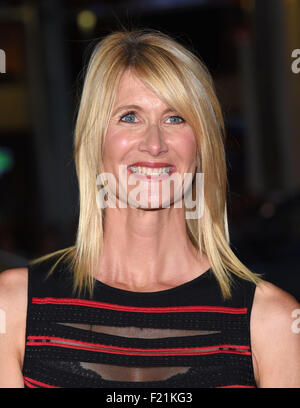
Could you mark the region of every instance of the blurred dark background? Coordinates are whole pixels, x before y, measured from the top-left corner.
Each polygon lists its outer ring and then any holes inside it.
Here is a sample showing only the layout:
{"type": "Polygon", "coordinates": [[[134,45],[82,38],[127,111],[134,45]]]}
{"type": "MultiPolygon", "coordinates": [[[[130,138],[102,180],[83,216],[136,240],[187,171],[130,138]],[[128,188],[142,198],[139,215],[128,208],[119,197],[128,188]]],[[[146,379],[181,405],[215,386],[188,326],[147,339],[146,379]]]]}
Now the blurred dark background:
{"type": "Polygon", "coordinates": [[[233,1],[193,0],[113,0],[91,1],[70,0],[12,1],[0,1],[0,47],[5,53],[5,65],[0,76],[0,269],[26,265],[27,260],[73,244],[75,239],[78,216],[78,190],[72,154],[73,133],[82,84],[83,70],[98,39],[114,30],[122,28],[154,28],[169,34],[185,45],[194,49],[212,73],[224,113],[227,131],[226,145],[230,194],[228,198],[228,206],[232,249],[246,265],[300,300],[300,136],[300,73],[292,72],[292,51],[300,48],[300,0],[237,0],[233,1]]]}

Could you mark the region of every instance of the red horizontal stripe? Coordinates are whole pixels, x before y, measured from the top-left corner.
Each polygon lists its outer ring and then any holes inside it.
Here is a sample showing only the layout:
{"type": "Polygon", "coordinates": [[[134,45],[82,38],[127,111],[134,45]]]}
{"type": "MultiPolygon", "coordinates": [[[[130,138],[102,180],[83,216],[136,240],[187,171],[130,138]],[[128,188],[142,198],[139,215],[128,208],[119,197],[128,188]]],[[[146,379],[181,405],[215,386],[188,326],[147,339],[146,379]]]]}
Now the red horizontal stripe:
{"type": "Polygon", "coordinates": [[[233,308],[229,307],[209,306],[186,306],[164,307],[144,307],[126,306],[107,303],[102,302],[80,299],[60,298],[56,298],[46,297],[44,298],[32,298],[32,303],[37,304],[47,304],[70,305],[74,305],[91,307],[96,308],[107,309],[119,311],[137,312],[150,313],[158,313],[181,312],[213,312],[218,313],[241,314],[247,314],[247,308],[233,308]]]}
{"type": "Polygon", "coordinates": [[[38,388],[38,387],[25,380],[24,379],[24,383],[27,387],[32,388],[38,388]]]}
{"type": "Polygon", "coordinates": [[[61,341],[70,342],[83,345],[92,346],[96,346],[100,347],[120,350],[137,351],[164,351],[187,350],[194,350],[194,349],[198,350],[209,349],[218,347],[227,348],[235,348],[249,350],[249,346],[245,345],[231,345],[225,344],[209,346],[201,347],[166,348],[138,348],[122,347],[97,343],[93,343],[77,340],[58,337],[50,336],[28,336],[28,340],[48,340],[61,341]]]}
{"type": "MultiPolygon", "coordinates": [[[[182,355],[200,355],[211,354],[226,353],[247,355],[251,355],[251,353],[246,351],[221,350],[220,350],[216,350],[212,351],[204,352],[176,353],[172,352],[166,353],[130,353],[130,355],[149,356],[161,356],[182,355]]],[[[29,346],[53,346],[58,347],[75,349],[82,350],[102,352],[112,354],[119,354],[128,355],[128,352],[109,350],[94,349],[90,347],[76,346],[65,344],[61,344],[38,342],[27,342],[26,345],[29,346]]]]}
{"type": "Polygon", "coordinates": [[[229,385],[227,386],[220,386],[215,388],[256,388],[255,386],[241,385],[229,385]]]}
{"type": "Polygon", "coordinates": [[[41,387],[50,388],[62,388],[60,387],[59,387],[51,385],[35,380],[28,377],[24,377],[24,382],[28,383],[26,384],[33,387],[31,388],[36,388],[38,387],[34,387],[33,384],[41,386],[41,387]],[[32,384],[30,384],[31,382],[32,384]]]}
{"type": "MultiPolygon", "coordinates": [[[[60,387],[54,387],[44,383],[31,379],[27,377],[24,377],[24,382],[28,387],[33,388],[39,388],[28,381],[30,381],[44,387],[49,388],[62,388],[60,387]],[[28,379],[25,379],[26,378],[28,379]]],[[[243,385],[235,384],[237,385],[219,386],[214,388],[256,388],[255,386],[243,385]]]]}
{"type": "Polygon", "coordinates": [[[72,343],[79,344],[78,346],[70,344],[54,343],[27,341],[27,346],[51,346],[60,347],[83,350],[93,351],[116,354],[125,354],[149,356],[174,355],[197,355],[202,354],[225,353],[243,354],[250,355],[249,346],[239,345],[219,345],[203,347],[167,348],[154,348],[150,349],[134,348],[121,347],[101,344],[97,344],[56,337],[38,336],[28,336],[28,340],[49,340],[70,342],[72,343]],[[240,349],[244,349],[246,351],[226,350],[211,350],[218,347],[228,348],[228,347],[240,349]],[[179,352],[182,350],[186,350],[186,352],[179,352]],[[210,350],[211,351],[201,351],[203,350],[210,350]]]}

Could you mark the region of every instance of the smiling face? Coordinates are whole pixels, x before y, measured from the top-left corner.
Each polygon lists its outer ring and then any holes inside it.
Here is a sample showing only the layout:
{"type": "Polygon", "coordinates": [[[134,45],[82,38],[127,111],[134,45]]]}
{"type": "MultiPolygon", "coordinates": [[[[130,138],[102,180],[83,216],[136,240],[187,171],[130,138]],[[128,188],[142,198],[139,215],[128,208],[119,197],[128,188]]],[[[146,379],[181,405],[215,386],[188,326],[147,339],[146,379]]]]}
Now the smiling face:
{"type": "MultiPolygon", "coordinates": [[[[117,93],[112,115],[109,123],[104,146],[103,163],[105,171],[112,174],[115,178],[117,183],[117,197],[122,200],[118,188],[127,189],[128,195],[132,197],[133,191],[138,185],[142,194],[137,196],[140,208],[161,208],[165,200],[165,194],[162,190],[162,184],[169,185],[167,182],[170,177],[180,176],[182,187],[184,173],[190,173],[194,174],[196,162],[196,143],[192,127],[179,114],[166,104],[132,72],[127,70],[122,76],[117,93]],[[123,177],[119,178],[119,165],[125,165],[124,169],[127,176],[126,187],[124,184],[123,177]],[[132,181],[134,185],[128,184],[132,181]],[[154,202],[157,206],[153,207],[154,202]]],[[[178,198],[171,182],[170,197],[170,204],[174,203],[178,198]]]]}

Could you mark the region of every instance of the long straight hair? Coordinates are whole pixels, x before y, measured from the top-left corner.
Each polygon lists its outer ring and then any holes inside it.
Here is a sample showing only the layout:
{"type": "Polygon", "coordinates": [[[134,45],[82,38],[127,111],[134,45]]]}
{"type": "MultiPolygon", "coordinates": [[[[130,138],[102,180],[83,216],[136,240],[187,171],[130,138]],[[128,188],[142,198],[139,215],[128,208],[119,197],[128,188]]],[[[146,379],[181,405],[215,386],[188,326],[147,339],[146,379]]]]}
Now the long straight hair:
{"type": "Polygon", "coordinates": [[[227,180],[224,141],[225,133],[222,111],[216,94],[211,76],[197,55],[166,34],[156,30],[128,30],[124,29],[110,34],[96,44],[87,67],[75,128],[74,155],[80,195],[80,209],[78,227],[75,245],[47,255],[33,262],[37,262],[57,254],[61,255],[51,269],[50,274],[60,261],[68,262],[73,272],[74,293],[88,290],[92,296],[95,281],[94,277],[103,247],[103,232],[104,210],[97,206],[96,198],[98,191],[96,180],[97,175],[103,172],[103,147],[120,79],[126,70],[131,70],[167,104],[180,113],[193,128],[197,149],[197,172],[204,173],[204,215],[198,219],[186,219],[187,232],[191,241],[200,254],[206,254],[219,284],[224,300],[231,297],[232,274],[257,284],[262,280],[259,275],[251,271],[239,260],[230,247],[227,216],[227,180]]]}

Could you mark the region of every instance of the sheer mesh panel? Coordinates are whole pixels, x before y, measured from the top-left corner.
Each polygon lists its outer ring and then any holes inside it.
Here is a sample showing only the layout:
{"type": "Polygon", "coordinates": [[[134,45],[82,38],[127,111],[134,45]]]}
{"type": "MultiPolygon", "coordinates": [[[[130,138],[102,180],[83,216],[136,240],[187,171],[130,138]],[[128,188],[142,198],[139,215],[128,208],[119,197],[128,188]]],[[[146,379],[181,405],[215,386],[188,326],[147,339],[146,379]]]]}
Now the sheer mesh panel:
{"type": "Polygon", "coordinates": [[[85,362],[81,362],[80,364],[83,368],[94,371],[96,373],[101,376],[101,378],[105,380],[135,382],[156,381],[160,381],[169,379],[175,375],[187,373],[190,369],[190,367],[133,367],[121,366],[106,364],[91,363],[85,362]]]}
{"type": "Polygon", "coordinates": [[[95,332],[121,336],[125,337],[136,338],[158,338],[177,337],[184,336],[203,335],[207,335],[211,334],[220,333],[220,331],[194,330],[168,329],[142,328],[137,327],[133,326],[129,327],[119,327],[103,325],[93,325],[70,323],[56,323],[61,325],[87,330],[95,332]]]}

